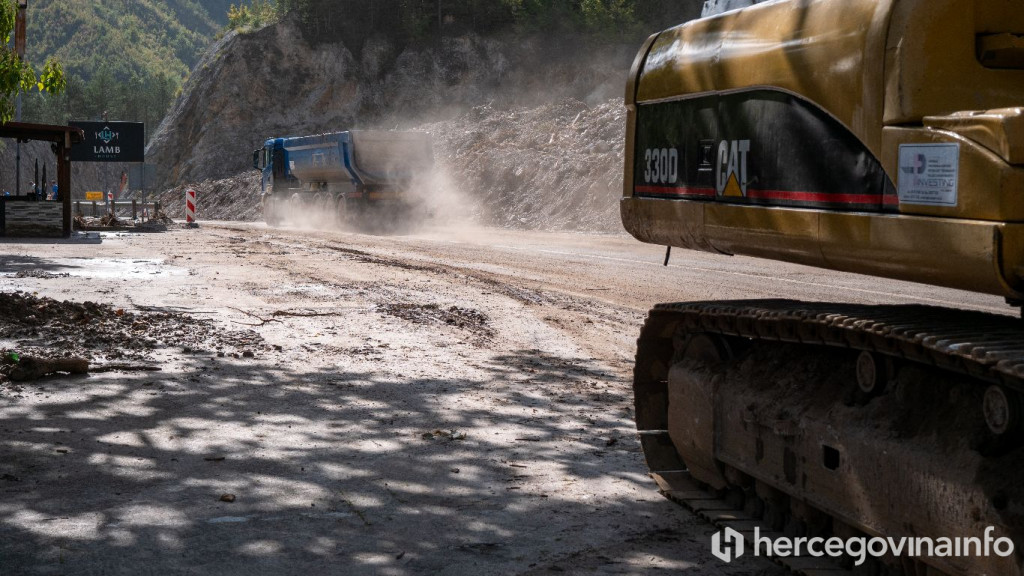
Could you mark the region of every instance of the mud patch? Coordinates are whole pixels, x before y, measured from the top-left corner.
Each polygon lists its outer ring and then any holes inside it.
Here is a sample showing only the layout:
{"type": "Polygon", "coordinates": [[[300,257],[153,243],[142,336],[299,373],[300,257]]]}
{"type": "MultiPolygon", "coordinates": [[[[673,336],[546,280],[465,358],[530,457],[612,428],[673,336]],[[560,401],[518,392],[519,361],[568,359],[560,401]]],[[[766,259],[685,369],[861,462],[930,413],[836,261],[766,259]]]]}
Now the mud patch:
{"type": "Polygon", "coordinates": [[[494,331],[490,328],[487,316],[478,311],[455,306],[445,307],[435,304],[425,304],[398,303],[396,304],[385,304],[378,307],[381,312],[416,324],[427,325],[448,325],[471,332],[476,335],[486,338],[494,337],[494,331]]]}
{"type": "Polygon", "coordinates": [[[137,313],[94,302],[80,303],[56,300],[20,292],[0,293],[0,348],[41,358],[80,357],[95,362],[115,360],[147,361],[159,348],[176,348],[187,354],[213,350],[242,353],[265,348],[262,338],[253,331],[225,331],[208,321],[169,311],[152,311],[137,313]]]}
{"type": "MultiPolygon", "coordinates": [[[[4,271],[0,272],[0,276],[23,278],[29,277],[38,278],[73,277],[99,279],[132,279],[174,276],[183,276],[188,273],[185,269],[168,265],[161,259],[87,258],[58,258],[44,261],[47,269],[28,267],[13,257],[4,263],[4,271]]],[[[39,263],[31,263],[38,267],[39,263]]]]}
{"type": "Polygon", "coordinates": [[[17,278],[26,278],[49,279],[68,277],[71,276],[67,273],[53,273],[39,269],[33,269],[29,270],[22,270],[17,272],[14,277],[17,278]]]}
{"type": "Polygon", "coordinates": [[[357,262],[394,268],[412,271],[441,273],[443,271],[435,267],[431,266],[417,265],[395,259],[377,256],[362,251],[336,246],[329,245],[324,248],[344,254],[352,260],[357,262]]]}

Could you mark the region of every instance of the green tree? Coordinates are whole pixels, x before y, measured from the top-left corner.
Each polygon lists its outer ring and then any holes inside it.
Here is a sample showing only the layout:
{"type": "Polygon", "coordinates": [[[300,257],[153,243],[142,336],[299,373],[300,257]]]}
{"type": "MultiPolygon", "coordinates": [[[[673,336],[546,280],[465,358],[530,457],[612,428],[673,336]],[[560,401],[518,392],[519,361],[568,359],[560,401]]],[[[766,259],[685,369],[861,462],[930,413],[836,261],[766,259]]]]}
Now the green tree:
{"type": "Polygon", "coordinates": [[[102,65],[86,84],[83,95],[82,108],[78,110],[89,119],[100,119],[106,111],[111,117],[116,118],[120,102],[117,93],[118,83],[108,66],[102,65]]]}
{"type": "Polygon", "coordinates": [[[237,7],[233,4],[228,8],[228,29],[243,31],[257,29],[278,20],[280,14],[278,5],[275,0],[252,0],[251,5],[246,5],[243,0],[237,7]]]}
{"type": "MultiPolygon", "coordinates": [[[[358,50],[361,41],[374,34],[382,34],[397,40],[421,41],[468,32],[487,33],[505,30],[534,33],[583,34],[599,39],[617,37],[621,40],[628,37],[641,38],[652,31],[680,23],[699,14],[699,3],[695,0],[669,2],[665,0],[276,0],[275,11],[278,17],[284,12],[291,11],[298,15],[305,36],[312,41],[336,42],[340,37],[358,50]]],[[[236,19],[244,19],[245,14],[236,10],[236,19]]]]}
{"type": "Polygon", "coordinates": [[[625,31],[634,27],[636,23],[634,15],[634,4],[629,0],[582,0],[580,7],[581,14],[585,25],[590,31],[607,34],[619,31],[625,31]]]}
{"type": "Polygon", "coordinates": [[[17,16],[17,8],[12,0],[0,0],[0,35],[3,39],[4,46],[0,47],[0,123],[7,123],[14,117],[16,96],[19,91],[28,93],[34,90],[37,92],[58,93],[64,90],[66,83],[63,70],[59,62],[51,58],[46,61],[39,76],[30,64],[19,57],[9,45],[17,16]]]}

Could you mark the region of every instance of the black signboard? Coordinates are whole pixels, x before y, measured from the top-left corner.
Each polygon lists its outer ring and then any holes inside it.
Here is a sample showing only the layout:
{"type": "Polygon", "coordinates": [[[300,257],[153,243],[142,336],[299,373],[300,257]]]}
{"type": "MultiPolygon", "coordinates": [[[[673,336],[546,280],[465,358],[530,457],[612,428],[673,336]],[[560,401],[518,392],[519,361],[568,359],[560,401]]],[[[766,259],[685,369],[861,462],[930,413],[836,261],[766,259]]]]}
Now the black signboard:
{"type": "Polygon", "coordinates": [[[145,132],[143,123],[121,122],[70,122],[71,126],[82,128],[85,133],[85,140],[71,148],[71,158],[73,162],[145,162],[145,132]]]}

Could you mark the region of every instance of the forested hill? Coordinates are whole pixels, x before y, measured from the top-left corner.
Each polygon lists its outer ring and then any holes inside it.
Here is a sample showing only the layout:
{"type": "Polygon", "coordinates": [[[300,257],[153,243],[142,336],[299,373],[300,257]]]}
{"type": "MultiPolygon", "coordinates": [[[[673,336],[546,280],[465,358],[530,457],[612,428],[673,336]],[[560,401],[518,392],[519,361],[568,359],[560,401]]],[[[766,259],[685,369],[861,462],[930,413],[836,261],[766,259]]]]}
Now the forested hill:
{"type": "Polygon", "coordinates": [[[414,42],[435,39],[442,36],[470,32],[482,34],[511,30],[521,33],[568,34],[572,35],[587,34],[613,41],[646,34],[651,31],[699,15],[702,0],[360,0],[248,0],[254,4],[273,4],[280,11],[294,11],[300,15],[305,36],[313,42],[331,42],[343,37],[354,48],[369,36],[383,34],[394,40],[414,42]]]}
{"type": "Polygon", "coordinates": [[[232,0],[31,0],[28,9],[27,53],[30,61],[38,67],[47,57],[56,56],[63,64],[69,80],[67,93],[59,97],[30,96],[25,103],[25,120],[59,123],[69,120],[96,118],[106,110],[112,119],[142,121],[155,129],[184,80],[206,49],[227,23],[227,13],[232,0]]]}
{"type": "Polygon", "coordinates": [[[226,27],[245,33],[254,31],[283,17],[286,12],[295,12],[303,37],[313,45],[341,42],[358,57],[369,39],[385,37],[399,54],[406,46],[420,47],[434,45],[444,38],[470,33],[486,36],[511,32],[513,36],[587,36],[599,42],[634,42],[651,32],[699,13],[700,0],[32,0],[28,5],[28,57],[38,67],[50,56],[62,61],[69,80],[66,92],[58,96],[30,94],[25,97],[23,120],[59,124],[74,120],[96,120],[106,113],[111,120],[144,122],[152,135],[203,53],[226,27]]]}
{"type": "Polygon", "coordinates": [[[30,60],[37,64],[52,56],[58,56],[67,71],[88,80],[93,73],[106,65],[120,75],[142,75],[158,71],[181,78],[189,72],[213,37],[226,21],[227,5],[222,8],[213,5],[231,3],[193,0],[117,0],[95,1],[35,0],[29,4],[28,18],[29,30],[27,48],[30,60]]]}

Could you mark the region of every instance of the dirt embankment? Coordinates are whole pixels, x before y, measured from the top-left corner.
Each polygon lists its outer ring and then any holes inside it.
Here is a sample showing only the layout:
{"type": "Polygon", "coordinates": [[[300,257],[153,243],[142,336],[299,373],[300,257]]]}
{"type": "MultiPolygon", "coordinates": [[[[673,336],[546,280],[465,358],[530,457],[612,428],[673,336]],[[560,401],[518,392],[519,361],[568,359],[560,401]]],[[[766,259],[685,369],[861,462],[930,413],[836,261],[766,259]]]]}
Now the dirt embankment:
{"type": "MultiPolygon", "coordinates": [[[[488,105],[477,107],[451,120],[407,126],[433,135],[438,174],[425,185],[425,210],[436,216],[448,215],[448,222],[469,218],[484,224],[533,229],[611,231],[619,230],[618,199],[622,191],[623,139],[625,128],[625,109],[616,98],[591,106],[579,100],[569,99],[533,108],[504,109],[488,105]]],[[[259,175],[251,170],[230,178],[209,180],[191,185],[199,191],[199,218],[204,219],[261,220],[259,175]]],[[[186,185],[167,190],[160,198],[166,214],[181,219],[186,185]]]]}
{"type": "Polygon", "coordinates": [[[295,20],[286,21],[246,35],[229,34],[207,53],[154,137],[147,154],[167,192],[162,198],[171,216],[180,216],[185,184],[200,190],[200,218],[260,220],[258,180],[251,170],[251,152],[269,137],[310,134],[361,128],[426,130],[433,135],[439,174],[427,188],[436,201],[427,211],[470,218],[482,224],[538,229],[619,230],[618,199],[621,193],[625,118],[620,96],[640,40],[603,42],[590,38],[519,36],[489,38],[467,35],[417,47],[374,36],[354,52],[343,42],[313,45],[305,41],[295,20]]]}
{"type": "Polygon", "coordinates": [[[626,74],[637,49],[638,42],[603,43],[571,37],[515,36],[484,38],[473,35],[446,38],[440,43],[402,46],[386,38],[370,38],[356,54],[343,42],[311,45],[303,39],[298,24],[288,18],[280,23],[246,35],[229,34],[208,51],[183,89],[183,93],[157,131],[147,151],[148,161],[157,165],[157,180],[167,186],[233,176],[251,167],[251,152],[269,137],[321,133],[356,128],[383,128],[455,117],[474,106],[490,103],[496,107],[534,107],[572,97],[595,104],[621,93],[626,74]]]}
{"type": "Polygon", "coordinates": [[[535,108],[500,109],[482,105],[453,120],[419,126],[433,134],[440,169],[448,176],[448,181],[478,206],[479,214],[487,224],[530,229],[571,229],[610,231],[619,230],[618,199],[621,195],[625,124],[625,109],[616,98],[590,107],[582,101],[569,99],[535,108]]]}
{"type": "Polygon", "coordinates": [[[197,183],[180,185],[165,191],[158,196],[163,212],[172,218],[185,218],[185,195],[188,188],[197,190],[197,215],[198,219],[256,221],[262,219],[260,176],[256,171],[248,171],[229,178],[207,180],[197,183]]]}

